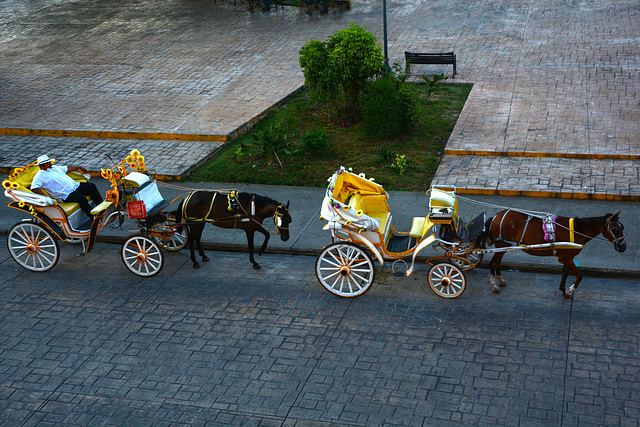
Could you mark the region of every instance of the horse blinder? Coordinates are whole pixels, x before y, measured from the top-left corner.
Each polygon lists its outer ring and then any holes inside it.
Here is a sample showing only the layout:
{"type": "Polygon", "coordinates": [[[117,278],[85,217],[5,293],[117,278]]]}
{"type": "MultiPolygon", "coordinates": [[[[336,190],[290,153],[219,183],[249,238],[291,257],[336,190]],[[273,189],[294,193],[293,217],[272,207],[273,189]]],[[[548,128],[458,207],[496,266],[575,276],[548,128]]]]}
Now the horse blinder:
{"type": "Polygon", "coordinates": [[[624,226],[618,220],[618,213],[607,219],[606,225],[607,229],[613,240],[614,248],[619,252],[624,252],[627,246],[625,237],[623,234],[624,226]]]}

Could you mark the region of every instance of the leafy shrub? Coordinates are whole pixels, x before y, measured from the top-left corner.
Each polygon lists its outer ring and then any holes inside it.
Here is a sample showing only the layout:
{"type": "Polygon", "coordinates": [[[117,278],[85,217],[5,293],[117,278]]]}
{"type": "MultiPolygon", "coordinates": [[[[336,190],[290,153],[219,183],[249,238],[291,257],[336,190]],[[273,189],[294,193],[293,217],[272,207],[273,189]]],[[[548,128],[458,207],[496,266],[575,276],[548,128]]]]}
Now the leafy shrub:
{"type": "Polygon", "coordinates": [[[303,147],[303,152],[311,156],[318,156],[327,152],[329,136],[323,129],[311,129],[307,131],[303,137],[302,143],[303,147]]]}
{"type": "Polygon", "coordinates": [[[370,138],[390,138],[398,134],[402,133],[403,125],[403,107],[397,83],[393,78],[388,75],[372,82],[367,91],[363,113],[363,122],[366,135],[370,138]]]}
{"type": "Polygon", "coordinates": [[[309,40],[303,47],[300,52],[299,62],[305,77],[305,85],[320,98],[330,102],[340,111],[346,115],[356,115],[362,109],[363,95],[367,85],[371,79],[380,74],[384,68],[384,59],[381,48],[377,43],[376,37],[364,28],[352,22],[348,27],[335,33],[324,42],[316,40],[309,40]]]}
{"type": "Polygon", "coordinates": [[[403,133],[417,123],[419,115],[418,93],[414,87],[404,83],[402,79],[392,73],[388,73],[369,85],[367,92],[363,114],[363,121],[366,135],[370,138],[388,139],[403,133]]]}
{"type": "Polygon", "coordinates": [[[426,90],[427,97],[430,97],[432,93],[436,91],[440,86],[436,84],[441,80],[445,80],[449,79],[443,74],[436,74],[438,75],[434,75],[432,79],[426,76],[422,76],[423,80],[427,83],[427,92],[426,90]]]}
{"type": "Polygon", "coordinates": [[[276,123],[270,125],[264,129],[255,132],[252,136],[255,145],[267,156],[269,165],[273,163],[274,158],[277,159],[278,163],[282,166],[278,153],[286,151],[288,146],[287,135],[284,133],[280,124],[276,123]]]}
{"type": "Polygon", "coordinates": [[[396,153],[395,152],[390,146],[386,145],[379,147],[377,151],[380,159],[380,162],[386,165],[390,164],[396,153]]]}

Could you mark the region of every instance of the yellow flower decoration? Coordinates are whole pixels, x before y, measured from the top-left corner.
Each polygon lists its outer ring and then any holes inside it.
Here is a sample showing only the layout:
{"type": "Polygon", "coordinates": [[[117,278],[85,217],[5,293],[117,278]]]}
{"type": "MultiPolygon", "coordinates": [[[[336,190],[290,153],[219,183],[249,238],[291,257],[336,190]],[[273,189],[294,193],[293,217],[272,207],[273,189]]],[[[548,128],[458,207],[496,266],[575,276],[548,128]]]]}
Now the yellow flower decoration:
{"type": "Polygon", "coordinates": [[[3,187],[6,189],[10,189],[12,187],[12,183],[7,179],[5,179],[2,183],[3,187]]]}
{"type": "Polygon", "coordinates": [[[130,156],[136,157],[140,155],[140,153],[137,149],[133,149],[135,150],[132,150],[130,154],[132,155],[130,156]]]}
{"type": "Polygon", "coordinates": [[[10,181],[11,180],[14,180],[18,178],[19,176],[19,174],[18,173],[14,173],[9,176],[10,181]]]}
{"type": "Polygon", "coordinates": [[[137,157],[137,161],[141,164],[144,164],[145,160],[144,156],[140,155],[137,157]]]}
{"type": "Polygon", "coordinates": [[[18,204],[18,206],[22,208],[23,207],[25,206],[25,202],[23,201],[19,201],[18,204]]]}
{"type": "Polygon", "coordinates": [[[133,162],[134,162],[134,160],[132,156],[128,156],[127,158],[126,156],[125,162],[129,163],[129,164],[133,162]]]}
{"type": "Polygon", "coordinates": [[[101,175],[104,179],[108,179],[107,174],[105,169],[101,169],[101,175]]]}
{"type": "Polygon", "coordinates": [[[137,164],[135,163],[131,163],[129,164],[130,168],[135,169],[137,168],[137,164]]]}
{"type": "Polygon", "coordinates": [[[12,183],[12,187],[13,189],[17,189],[19,188],[19,184],[15,182],[12,183]]]}
{"type": "Polygon", "coordinates": [[[125,168],[121,166],[118,166],[118,170],[122,175],[126,174],[125,168]]]}

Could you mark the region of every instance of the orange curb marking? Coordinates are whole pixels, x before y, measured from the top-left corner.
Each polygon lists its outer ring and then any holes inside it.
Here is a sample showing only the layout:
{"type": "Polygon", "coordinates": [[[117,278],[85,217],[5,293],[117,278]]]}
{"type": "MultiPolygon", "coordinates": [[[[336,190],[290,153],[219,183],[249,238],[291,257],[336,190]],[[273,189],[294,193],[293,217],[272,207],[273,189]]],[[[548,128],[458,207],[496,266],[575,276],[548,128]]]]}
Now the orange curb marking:
{"type": "Polygon", "coordinates": [[[0,134],[7,135],[30,136],[67,137],[99,138],[120,139],[149,139],[172,140],[195,141],[218,141],[223,142],[227,141],[227,135],[190,134],[170,133],[136,132],[89,131],[71,130],[35,129],[6,128],[0,128],[0,134]]]}
{"type": "Polygon", "coordinates": [[[456,190],[457,194],[482,195],[524,197],[555,198],[571,199],[590,200],[615,201],[625,201],[640,202],[640,195],[601,194],[583,193],[554,192],[548,191],[530,191],[526,190],[520,191],[516,190],[480,189],[457,187],[456,190]]]}
{"type": "Polygon", "coordinates": [[[618,160],[640,160],[640,154],[636,155],[616,154],[598,154],[576,153],[560,153],[538,152],[508,151],[495,151],[471,150],[445,149],[443,153],[450,155],[466,155],[477,156],[500,157],[526,157],[549,158],[565,158],[586,159],[603,160],[607,159],[618,160]]]}

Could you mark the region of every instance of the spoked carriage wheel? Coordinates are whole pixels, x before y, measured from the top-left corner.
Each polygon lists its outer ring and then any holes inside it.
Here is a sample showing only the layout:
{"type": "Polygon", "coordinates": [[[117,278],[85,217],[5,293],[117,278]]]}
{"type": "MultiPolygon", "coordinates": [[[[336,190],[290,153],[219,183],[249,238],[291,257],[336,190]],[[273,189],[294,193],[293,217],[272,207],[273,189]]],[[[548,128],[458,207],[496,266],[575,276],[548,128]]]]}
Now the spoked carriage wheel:
{"type": "Polygon", "coordinates": [[[466,285],[466,280],[463,271],[455,265],[446,263],[442,263],[432,266],[428,273],[428,278],[429,284],[434,293],[443,298],[456,298],[464,292],[466,285]]]}
{"type": "Polygon", "coordinates": [[[8,235],[8,246],[10,254],[15,261],[22,267],[28,270],[36,272],[44,272],[49,270],[57,264],[60,254],[58,243],[51,233],[43,226],[30,221],[19,223],[13,226],[8,235]]]}
{"type": "Polygon", "coordinates": [[[121,254],[123,262],[130,271],[139,276],[148,277],[155,275],[162,269],[164,260],[159,246],[149,238],[140,234],[137,234],[127,237],[121,248],[121,254]]]}
{"type": "Polygon", "coordinates": [[[343,297],[355,297],[363,294],[369,290],[375,278],[375,272],[373,263],[370,256],[362,249],[353,243],[347,242],[337,242],[328,246],[321,252],[316,263],[316,274],[319,281],[325,289],[334,294],[343,297]]]}
{"type": "Polygon", "coordinates": [[[479,265],[483,258],[483,253],[476,253],[472,252],[468,254],[463,256],[459,256],[458,258],[453,257],[449,257],[449,262],[457,266],[463,271],[467,271],[473,269],[479,265]]]}
{"type": "Polygon", "coordinates": [[[153,232],[152,237],[155,243],[157,244],[162,248],[171,252],[175,252],[179,251],[185,247],[188,241],[188,227],[183,226],[181,232],[178,232],[174,221],[167,220],[153,227],[152,232],[153,232]]]}

